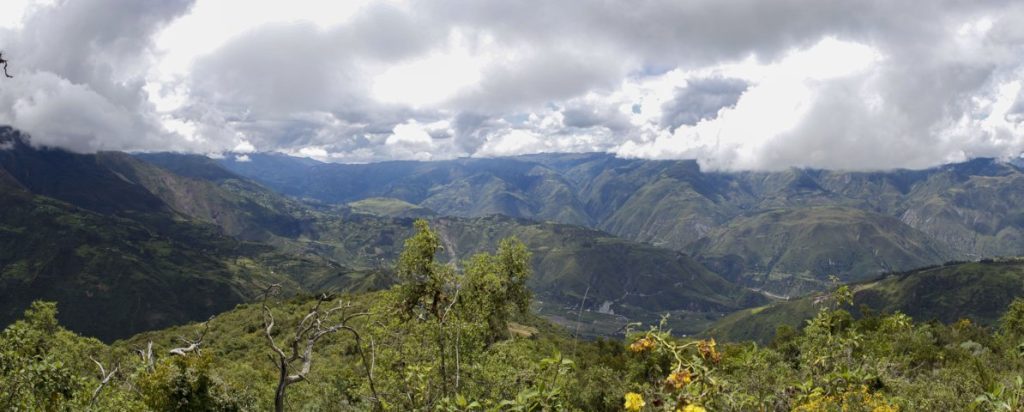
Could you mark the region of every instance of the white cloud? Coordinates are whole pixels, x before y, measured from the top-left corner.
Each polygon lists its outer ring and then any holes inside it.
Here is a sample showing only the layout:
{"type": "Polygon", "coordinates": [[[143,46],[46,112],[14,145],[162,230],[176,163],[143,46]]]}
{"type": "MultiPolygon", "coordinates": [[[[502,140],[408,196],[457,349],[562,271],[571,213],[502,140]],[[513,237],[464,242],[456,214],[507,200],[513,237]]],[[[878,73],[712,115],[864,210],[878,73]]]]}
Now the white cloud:
{"type": "Polygon", "coordinates": [[[505,156],[526,153],[531,153],[542,152],[546,146],[541,137],[529,131],[523,130],[510,130],[503,134],[495,136],[486,143],[476,154],[484,157],[505,156]]]}
{"type": "Polygon", "coordinates": [[[28,0],[4,1],[0,40],[17,78],[0,81],[0,120],[33,133],[35,142],[80,150],[185,150],[199,153],[277,151],[329,161],[363,162],[396,159],[433,159],[558,151],[609,151],[625,156],[698,159],[705,167],[727,169],[774,169],[796,166],[859,168],[922,167],[973,156],[1015,156],[1024,149],[1024,42],[1024,4],[1002,0],[913,2],[715,1],[580,2],[443,0],[428,2],[393,0],[260,2],[244,0],[174,0],[140,3],[123,0],[76,0],[38,6],[28,0]]]}
{"type": "Polygon", "coordinates": [[[241,140],[232,150],[232,152],[239,153],[251,153],[256,152],[256,148],[252,144],[246,140],[241,140]]]}
{"type": "Polygon", "coordinates": [[[466,45],[467,40],[456,30],[450,33],[448,44],[441,50],[432,52],[426,56],[407,62],[400,63],[389,67],[371,80],[373,84],[371,94],[374,99],[384,103],[406,104],[419,107],[441,103],[480,82],[482,66],[489,60],[489,56],[471,54],[466,45]]]}
{"type": "Polygon", "coordinates": [[[431,145],[431,137],[423,126],[414,121],[408,123],[400,124],[395,126],[392,133],[385,141],[386,145],[431,145]]]}

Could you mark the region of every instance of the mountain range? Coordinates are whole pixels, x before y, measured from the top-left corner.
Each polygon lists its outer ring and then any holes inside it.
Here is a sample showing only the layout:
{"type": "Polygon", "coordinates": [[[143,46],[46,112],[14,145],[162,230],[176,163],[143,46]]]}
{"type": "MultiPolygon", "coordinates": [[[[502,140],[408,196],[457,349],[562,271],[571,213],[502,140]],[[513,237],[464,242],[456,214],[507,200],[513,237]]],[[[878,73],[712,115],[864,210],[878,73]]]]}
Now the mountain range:
{"type": "MultiPolygon", "coordinates": [[[[666,312],[676,333],[697,334],[709,327],[725,336],[764,339],[762,332],[725,332],[730,325],[767,324],[751,313],[774,313],[801,299],[786,298],[823,291],[834,274],[842,282],[867,282],[883,275],[955,261],[1022,254],[1024,173],[1014,164],[986,158],[919,171],[853,172],[795,169],[773,172],[704,172],[696,162],[623,159],[604,154],[543,154],[508,158],[362,164],[333,164],[275,154],[231,155],[221,158],[169,153],[131,154],[112,152],[81,154],[32,146],[27,138],[11,128],[0,128],[0,252],[0,323],[10,322],[35,298],[59,301],[62,322],[74,330],[109,340],[206,317],[255,298],[268,283],[281,283],[289,293],[378,290],[394,283],[392,266],[417,217],[428,219],[444,240],[443,257],[455,264],[479,251],[492,250],[503,237],[518,236],[533,253],[531,287],[537,295],[537,312],[586,336],[616,334],[630,321],[653,322],[666,312]]],[[[878,308],[895,309],[925,292],[913,292],[878,308]]]]}
{"type": "MultiPolygon", "coordinates": [[[[254,298],[269,283],[281,283],[292,293],[380,289],[394,282],[390,267],[412,229],[413,220],[393,207],[394,201],[367,201],[355,207],[300,201],[279,194],[223,168],[218,162],[201,156],[168,154],[134,156],[115,152],[80,154],[30,146],[18,132],[7,128],[1,133],[12,148],[0,152],[3,214],[0,219],[0,306],[1,322],[9,322],[34,299],[56,300],[62,305],[61,322],[74,330],[107,340],[203,318],[254,298]]],[[[473,218],[448,217],[426,214],[445,241],[445,257],[454,263],[479,251],[493,249],[502,238],[516,235],[532,250],[534,274],[529,286],[537,293],[542,312],[569,324],[580,307],[597,309],[605,324],[599,332],[610,334],[630,320],[652,320],[664,311],[701,321],[680,323],[680,330],[693,333],[723,314],[766,302],[766,298],[722,278],[682,252],[618,238],[599,231],[578,226],[493,215],[473,218]]]]}
{"type": "Polygon", "coordinates": [[[339,205],[370,198],[390,198],[444,215],[474,217],[492,214],[586,226],[628,239],[689,253],[725,277],[751,287],[782,295],[795,295],[824,287],[827,276],[836,275],[845,281],[863,280],[885,273],[953,260],[1020,255],[1024,247],[1022,228],[1024,208],[1024,172],[1014,164],[985,158],[928,169],[863,172],[792,169],[773,172],[731,172],[703,171],[695,161],[621,159],[608,154],[544,154],[492,159],[462,159],[432,162],[389,162],[369,164],[333,164],[266,153],[226,157],[218,162],[228,169],[286,195],[339,205]]]}

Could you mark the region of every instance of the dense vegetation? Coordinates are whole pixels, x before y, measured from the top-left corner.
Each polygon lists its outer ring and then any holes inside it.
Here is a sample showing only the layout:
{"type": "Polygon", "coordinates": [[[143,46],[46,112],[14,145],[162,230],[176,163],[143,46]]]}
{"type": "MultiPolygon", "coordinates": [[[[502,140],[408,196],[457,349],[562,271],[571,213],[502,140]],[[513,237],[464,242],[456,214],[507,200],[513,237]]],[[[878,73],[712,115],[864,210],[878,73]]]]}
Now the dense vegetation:
{"type": "Polygon", "coordinates": [[[353,296],[271,299],[255,304],[243,304],[204,323],[147,333],[109,345],[68,332],[57,323],[55,304],[38,302],[0,334],[0,380],[5,390],[0,402],[3,410],[268,410],[276,407],[289,410],[436,410],[457,411],[513,410],[746,411],[752,410],[851,411],[934,410],[1018,410],[1024,406],[1024,300],[1014,301],[993,329],[964,319],[951,324],[917,323],[903,313],[870,313],[855,321],[847,310],[854,294],[848,286],[837,287],[813,317],[798,329],[783,327],[769,346],[676,338],[661,324],[632,326],[625,341],[584,341],[529,314],[529,252],[514,238],[501,242],[495,252],[478,254],[455,265],[437,260],[443,242],[422,220],[406,243],[396,270],[402,282],[388,290],[353,296]]]}

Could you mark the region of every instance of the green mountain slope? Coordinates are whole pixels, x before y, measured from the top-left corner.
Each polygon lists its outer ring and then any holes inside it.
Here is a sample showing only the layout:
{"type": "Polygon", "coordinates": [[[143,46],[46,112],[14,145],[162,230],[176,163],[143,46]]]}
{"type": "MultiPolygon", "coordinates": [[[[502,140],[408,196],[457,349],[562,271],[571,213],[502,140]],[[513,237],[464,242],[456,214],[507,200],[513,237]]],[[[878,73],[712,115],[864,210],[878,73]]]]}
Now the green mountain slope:
{"type": "Polygon", "coordinates": [[[713,230],[701,240],[691,245],[692,251],[717,271],[733,280],[784,295],[798,295],[824,287],[832,274],[844,281],[857,281],[895,270],[905,270],[953,259],[954,255],[944,249],[939,243],[895,218],[848,207],[829,206],[772,210],[734,219],[727,224],[713,230]]]}
{"type": "Polygon", "coordinates": [[[673,313],[673,325],[679,333],[694,333],[704,327],[709,320],[726,313],[767,301],[764,297],[733,284],[707,269],[687,255],[666,249],[640,244],[577,226],[549,223],[538,223],[499,216],[471,219],[439,218],[432,222],[446,244],[446,251],[461,258],[496,247],[499,240],[512,235],[522,240],[533,254],[534,275],[529,283],[543,305],[542,314],[559,319],[561,323],[574,325],[581,303],[588,312],[588,320],[581,327],[594,328],[595,333],[607,334],[615,332],[629,321],[655,322],[664,313],[673,313]]]}
{"type": "Polygon", "coordinates": [[[145,188],[177,212],[195,220],[216,225],[222,228],[225,234],[245,240],[269,241],[276,237],[296,237],[302,231],[301,206],[296,203],[272,194],[267,190],[248,180],[225,170],[212,160],[202,156],[172,155],[153,154],[136,157],[122,153],[100,153],[98,157],[103,165],[145,188]]]}
{"type": "Polygon", "coordinates": [[[972,258],[1006,255],[1020,255],[1024,249],[1024,185],[1024,173],[1014,165],[981,161],[967,163],[940,168],[929,180],[914,187],[900,219],[972,258]]]}
{"type": "MultiPolygon", "coordinates": [[[[935,320],[948,323],[967,318],[982,325],[992,325],[1006,309],[1013,299],[1024,295],[1024,260],[1013,258],[978,262],[954,263],[889,275],[877,280],[852,284],[854,303],[852,313],[859,315],[861,306],[876,312],[902,312],[921,322],[935,320]]],[[[804,321],[813,317],[822,306],[829,303],[825,295],[814,295],[793,300],[736,312],[718,321],[705,333],[723,339],[768,341],[773,336],[777,325],[802,326],[804,321]]]]}
{"type": "Polygon", "coordinates": [[[429,209],[406,202],[399,199],[389,198],[369,198],[349,203],[348,205],[354,212],[380,216],[384,217],[411,218],[427,217],[437,215],[437,213],[429,209]]]}
{"type": "Polygon", "coordinates": [[[12,129],[3,129],[0,135],[14,146],[0,152],[0,324],[8,323],[35,299],[57,300],[65,308],[60,319],[74,330],[106,340],[206,317],[250,299],[267,282],[281,282],[291,293],[302,289],[303,284],[327,278],[360,278],[364,275],[317,256],[288,254],[268,245],[243,242],[222,234],[221,228],[188,218],[135,181],[136,175],[121,173],[135,170],[109,167],[112,155],[127,161],[122,154],[80,155],[60,151],[30,148],[12,129]]]}
{"type": "Polygon", "coordinates": [[[302,272],[329,271],[331,267],[313,260],[282,256],[270,247],[241,243],[222,236],[213,228],[145,216],[135,219],[98,214],[50,198],[5,189],[0,196],[0,323],[7,324],[36,298],[58,301],[66,308],[60,320],[75,330],[104,339],[123,337],[142,330],[164,327],[204,317],[222,311],[250,298],[261,282],[284,282],[292,291],[298,288],[288,275],[299,276],[302,272]]]}

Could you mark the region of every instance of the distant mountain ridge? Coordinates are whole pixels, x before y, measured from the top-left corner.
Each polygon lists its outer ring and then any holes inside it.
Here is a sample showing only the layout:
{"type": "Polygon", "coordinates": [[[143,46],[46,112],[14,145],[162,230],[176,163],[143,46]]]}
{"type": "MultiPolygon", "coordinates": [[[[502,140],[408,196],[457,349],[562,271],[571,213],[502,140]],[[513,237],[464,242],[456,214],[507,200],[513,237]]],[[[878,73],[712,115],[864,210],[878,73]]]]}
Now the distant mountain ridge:
{"type": "Polygon", "coordinates": [[[330,164],[272,154],[249,154],[244,162],[230,156],[218,161],[228,169],[289,195],[337,204],[377,197],[394,198],[447,215],[473,217],[497,213],[517,217],[584,225],[630,239],[688,252],[746,285],[789,295],[822,286],[828,275],[836,274],[845,280],[865,279],[890,270],[902,270],[951,260],[1024,254],[1024,172],[1011,163],[980,159],[923,170],[898,170],[879,172],[850,172],[792,168],[776,172],[703,172],[695,161],[623,159],[607,154],[579,154],[544,154],[492,159],[462,159],[432,162],[403,161],[368,164],[330,164]],[[777,222],[772,216],[788,217],[803,226],[801,236],[783,244],[727,241],[737,233],[769,233],[777,222]],[[864,237],[835,236],[836,231],[864,232],[864,237]],[[813,256],[796,264],[785,264],[795,255],[813,256]]]}
{"type": "MultiPolygon", "coordinates": [[[[377,290],[392,283],[389,266],[412,231],[412,217],[402,215],[410,205],[386,201],[350,206],[303,202],[276,193],[202,156],[166,154],[131,155],[115,152],[80,154],[31,147],[11,128],[0,129],[12,146],[0,154],[0,322],[6,324],[36,298],[60,302],[62,322],[77,331],[109,340],[147,330],[204,318],[254,298],[268,283],[282,283],[289,292],[377,290]]],[[[601,309],[602,328],[583,327],[580,333],[613,333],[631,320],[656,320],[660,313],[672,312],[680,322],[679,331],[692,334],[723,314],[766,302],[766,298],[722,278],[684,253],[617,238],[599,231],[570,225],[491,215],[473,218],[446,217],[424,213],[445,239],[445,255],[456,260],[494,247],[500,239],[515,234],[533,251],[535,275],[530,283],[547,315],[569,320],[582,304],[589,310],[601,309]]]]}

